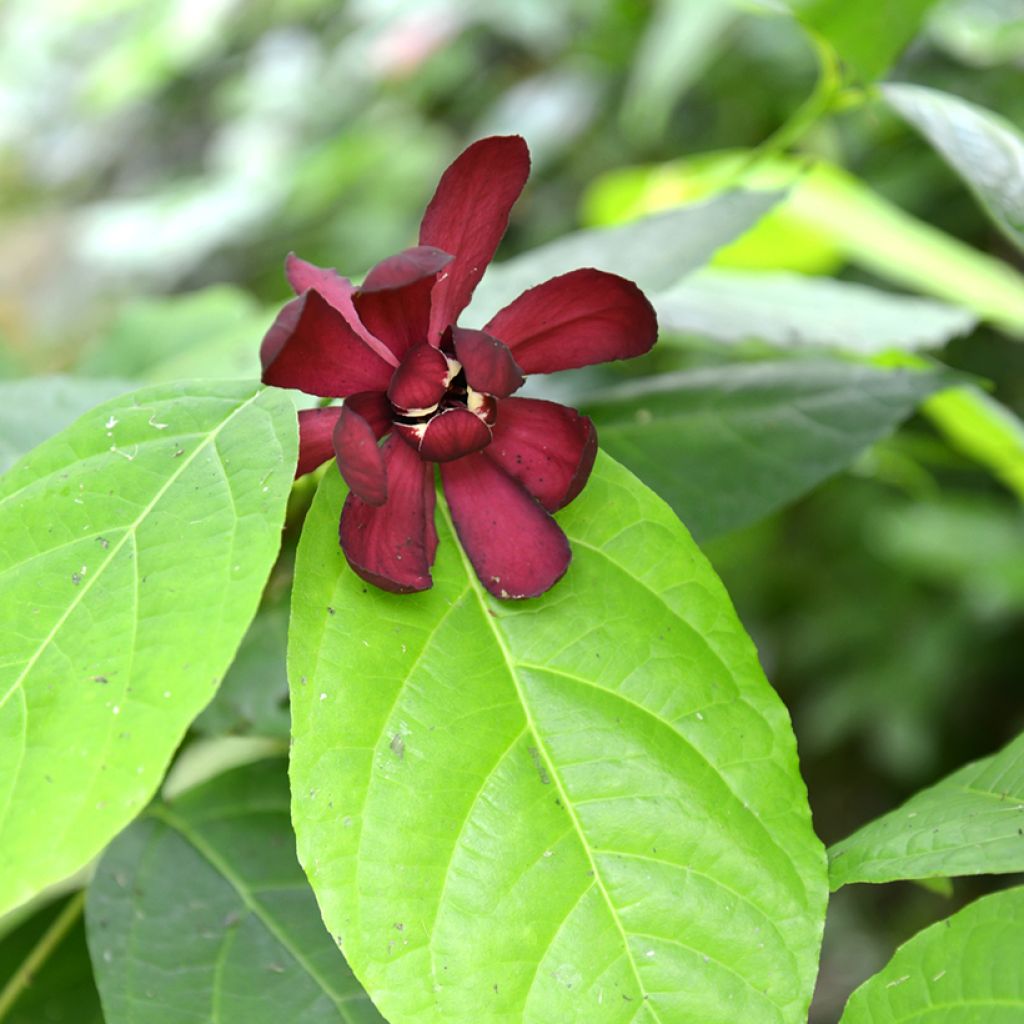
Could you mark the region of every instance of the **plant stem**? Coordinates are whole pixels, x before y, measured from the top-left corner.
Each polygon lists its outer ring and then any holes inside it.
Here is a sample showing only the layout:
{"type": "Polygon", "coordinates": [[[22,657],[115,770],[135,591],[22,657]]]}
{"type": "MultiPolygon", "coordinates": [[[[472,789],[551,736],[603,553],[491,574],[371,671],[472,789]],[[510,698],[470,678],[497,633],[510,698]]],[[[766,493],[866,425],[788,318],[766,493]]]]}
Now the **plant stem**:
{"type": "Polygon", "coordinates": [[[31,983],[34,976],[54,951],[81,915],[84,906],[85,892],[81,890],[69,900],[41,937],[34,947],[0,992],[0,1021],[4,1020],[24,991],[31,983]]]}

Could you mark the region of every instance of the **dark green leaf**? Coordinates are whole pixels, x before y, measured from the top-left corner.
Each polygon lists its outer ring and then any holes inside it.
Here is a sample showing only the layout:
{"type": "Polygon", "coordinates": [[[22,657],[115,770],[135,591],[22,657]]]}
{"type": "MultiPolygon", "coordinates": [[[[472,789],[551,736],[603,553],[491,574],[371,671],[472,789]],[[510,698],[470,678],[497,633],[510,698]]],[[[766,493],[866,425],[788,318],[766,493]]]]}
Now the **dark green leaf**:
{"type": "Polygon", "coordinates": [[[717,578],[666,504],[603,454],[585,490],[558,518],[574,546],[569,574],[542,599],[517,603],[496,601],[483,590],[460,550],[443,506],[433,590],[418,595],[392,596],[363,583],[349,570],[337,545],[337,521],[345,490],[336,473],[326,474],[305,525],[297,560],[289,657],[293,720],[292,811],[301,856],[329,928],[340,935],[352,966],[393,1024],[470,1024],[501,1020],[538,1024],[804,1022],[814,977],[824,908],[823,860],[811,826],[788,717],[770,686],[717,578]]]}
{"type": "Polygon", "coordinates": [[[375,1024],[381,1020],[325,930],[312,893],[296,861],[288,811],[288,788],[284,762],[272,759],[226,773],[166,804],[158,804],[120,836],[104,855],[88,893],[87,916],[89,943],[108,1024],[181,1024],[209,1020],[225,1024],[375,1024]]]}
{"type": "Polygon", "coordinates": [[[937,374],[887,371],[848,363],[792,361],[730,366],[673,374],[618,386],[581,404],[597,423],[601,444],[671,503],[693,534],[702,539],[749,524],[804,494],[826,478],[848,466],[862,450],[891,432],[943,379],[937,374]]]}

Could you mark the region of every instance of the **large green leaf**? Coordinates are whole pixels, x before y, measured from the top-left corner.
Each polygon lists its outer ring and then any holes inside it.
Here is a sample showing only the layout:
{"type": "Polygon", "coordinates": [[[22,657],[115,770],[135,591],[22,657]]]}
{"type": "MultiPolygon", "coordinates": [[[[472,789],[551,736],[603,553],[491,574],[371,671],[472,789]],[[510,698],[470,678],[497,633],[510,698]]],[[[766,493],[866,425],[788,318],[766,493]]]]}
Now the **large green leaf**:
{"type": "Polygon", "coordinates": [[[935,90],[908,84],[883,85],[883,95],[895,110],[926,137],[965,181],[1004,234],[1024,251],[1024,138],[1017,129],[998,115],[960,98],[935,90]]]}
{"type": "Polygon", "coordinates": [[[595,267],[625,276],[646,289],[664,288],[708,261],[717,249],[746,232],[783,196],[781,191],[752,192],[732,191],[693,206],[659,213],[625,225],[575,232],[489,268],[476,291],[470,308],[464,316],[465,322],[481,324],[525,290],[548,279],[581,267],[595,267]]]}
{"type": "Polygon", "coordinates": [[[899,948],[887,965],[852,994],[839,1024],[1019,1024],[1024,1018],[1024,974],[1021,951],[1024,947],[1024,888],[1013,888],[978,900],[950,918],[926,929],[899,948]]]}
{"type": "Polygon", "coordinates": [[[238,1024],[369,1024],[382,1021],[323,927],[312,893],[296,861],[288,813],[289,797],[284,762],[275,758],[228,772],[168,803],[156,804],[113,843],[104,855],[87,895],[88,940],[108,1024],[183,1024],[198,1021],[238,1024]]]}
{"type": "Polygon", "coordinates": [[[935,785],[915,795],[900,808],[868,824],[830,849],[830,878],[833,889],[855,882],[874,882],[1024,871],[1024,736],[1020,736],[994,756],[969,764],[935,785]]]}
{"type": "Polygon", "coordinates": [[[942,347],[951,339],[972,330],[977,318],[968,310],[936,301],[892,293],[844,281],[786,273],[749,272],[706,267],[671,289],[651,296],[662,331],[692,333],[728,342],[754,338],[782,347],[825,347],[867,355],[893,350],[913,350],[942,347]]]}
{"type": "Polygon", "coordinates": [[[513,604],[488,597],[458,547],[443,503],[438,515],[440,543],[432,591],[396,597],[366,585],[349,570],[337,545],[337,519],[345,491],[336,473],[326,474],[306,522],[296,568],[289,659],[293,720],[292,811],[301,857],[330,930],[338,936],[353,967],[392,1024],[466,1024],[502,1020],[536,1024],[803,1022],[812,985],[824,912],[822,856],[811,826],[787,713],[767,683],[721,584],[669,508],[604,454],[582,496],[558,516],[575,550],[568,576],[542,599],[513,604]]]}
{"type": "Polygon", "coordinates": [[[187,725],[212,696],[251,619],[276,553],[296,455],[296,428],[292,404],[285,394],[255,389],[251,383],[225,382],[151,387],[105,403],[30,454],[0,480],[0,621],[5,626],[0,679],[0,910],[7,909],[83,865],[140,810],[154,790],[187,725]]]}
{"type": "Polygon", "coordinates": [[[669,502],[694,534],[702,540],[758,520],[849,465],[863,449],[891,432],[943,380],[938,374],[895,372],[840,362],[789,361],[774,363],[735,365],[670,374],[617,386],[581,404],[597,423],[601,444],[669,502]]]}
{"type": "Polygon", "coordinates": [[[113,379],[84,380],[57,375],[0,382],[0,473],[4,472],[19,458],[36,446],[66,427],[90,408],[130,389],[132,385],[124,381],[113,379]]]}

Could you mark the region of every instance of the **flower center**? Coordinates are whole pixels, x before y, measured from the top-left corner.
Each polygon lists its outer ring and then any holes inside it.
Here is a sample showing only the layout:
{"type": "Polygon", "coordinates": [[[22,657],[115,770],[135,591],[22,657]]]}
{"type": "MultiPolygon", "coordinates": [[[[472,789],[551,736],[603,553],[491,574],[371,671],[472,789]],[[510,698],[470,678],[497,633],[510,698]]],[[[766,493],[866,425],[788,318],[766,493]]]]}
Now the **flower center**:
{"type": "Polygon", "coordinates": [[[492,396],[469,387],[464,369],[457,360],[435,349],[429,351],[409,351],[398,370],[389,393],[394,429],[427,461],[449,461],[483,448],[491,441],[491,429],[497,414],[497,400],[492,396]]]}

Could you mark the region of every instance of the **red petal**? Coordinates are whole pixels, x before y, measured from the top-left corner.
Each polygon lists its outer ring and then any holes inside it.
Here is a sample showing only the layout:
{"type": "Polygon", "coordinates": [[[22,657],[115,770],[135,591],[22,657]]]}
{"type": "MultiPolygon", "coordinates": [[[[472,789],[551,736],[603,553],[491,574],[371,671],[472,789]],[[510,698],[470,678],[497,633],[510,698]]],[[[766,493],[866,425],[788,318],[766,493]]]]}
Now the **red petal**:
{"type": "Polygon", "coordinates": [[[286,259],[286,275],[293,289],[299,294],[311,289],[317,291],[331,306],[339,311],[352,329],[367,345],[387,362],[394,366],[398,361],[388,347],[381,342],[362,322],[354,304],[355,288],[349,280],[341,276],[332,268],[322,268],[303,260],[292,253],[286,259]]]}
{"type": "Polygon", "coordinates": [[[467,383],[475,390],[502,398],[511,394],[524,383],[524,375],[506,345],[482,331],[453,327],[452,334],[456,357],[465,371],[467,383]]]}
{"type": "Polygon", "coordinates": [[[520,398],[510,398],[500,402],[497,420],[492,430],[492,441],[485,454],[510,476],[521,483],[550,513],[565,506],[579,494],[589,477],[597,453],[597,435],[592,421],[571,408],[548,401],[520,398]]]}
{"type": "Polygon", "coordinates": [[[387,396],[396,408],[418,416],[421,410],[433,410],[446,392],[449,380],[449,365],[445,356],[437,349],[421,341],[406,352],[387,389],[387,396]]]}
{"type": "Polygon", "coordinates": [[[287,279],[296,294],[300,295],[307,290],[314,289],[334,307],[347,316],[352,310],[351,297],[355,289],[354,285],[346,278],[338,274],[334,268],[321,268],[298,257],[293,252],[287,256],[285,266],[287,279]]]}
{"type": "Polygon", "coordinates": [[[381,506],[368,505],[352,492],[348,495],[342,512],[340,526],[340,543],[349,564],[360,577],[385,590],[402,593],[427,589],[432,585],[430,570],[436,538],[431,525],[434,513],[434,489],[424,483],[429,479],[430,469],[417,454],[393,434],[385,443],[382,450],[386,469],[389,500],[381,506]]]}
{"type": "Polygon", "coordinates": [[[369,272],[359,289],[362,293],[401,288],[421,280],[426,277],[433,277],[452,261],[453,257],[446,252],[431,246],[422,245],[409,248],[376,264],[369,272]]]}
{"type": "Polygon", "coordinates": [[[418,445],[420,455],[423,459],[433,462],[446,462],[479,450],[487,446],[491,440],[491,430],[477,415],[466,409],[457,407],[444,410],[430,420],[418,445]]]}
{"type": "Polygon", "coordinates": [[[296,478],[309,473],[333,457],[334,453],[332,435],[342,411],[339,407],[300,410],[298,414],[299,442],[299,452],[296,478]]]}
{"type": "Polygon", "coordinates": [[[373,427],[346,401],[333,435],[333,447],[340,472],[351,491],[369,505],[380,506],[387,500],[387,483],[384,459],[373,427]]]}
{"type": "Polygon", "coordinates": [[[486,326],[484,330],[505,342],[524,373],[544,373],[580,367],[610,360],[631,358],[649,351],[657,338],[657,323],[654,310],[640,289],[632,282],[612,274],[592,269],[580,269],[552,279],[525,292],[501,311],[486,326]]]}
{"type": "Polygon", "coordinates": [[[323,397],[343,397],[356,392],[370,390],[384,391],[394,370],[355,334],[342,315],[316,291],[310,290],[285,305],[263,340],[261,351],[264,383],[278,387],[295,388],[323,397]]]}
{"type": "Polygon", "coordinates": [[[490,593],[501,598],[521,598],[538,596],[552,587],[564,574],[572,557],[567,539],[555,521],[519,484],[508,476],[483,454],[475,453],[459,460],[440,464],[445,494],[459,538],[480,580],[490,593]]]}
{"type": "Polygon", "coordinates": [[[529,173],[530,161],[526,144],[520,136],[488,137],[469,146],[444,173],[421,222],[420,242],[453,254],[455,258],[434,288],[429,340],[436,344],[446,326],[456,322],[458,315],[466,306],[506,230],[510,210],[522,190],[529,173]]]}
{"type": "Polygon", "coordinates": [[[345,407],[357,413],[368,422],[378,440],[384,436],[391,428],[391,408],[385,395],[378,391],[370,391],[351,395],[345,399],[345,407]]]}

